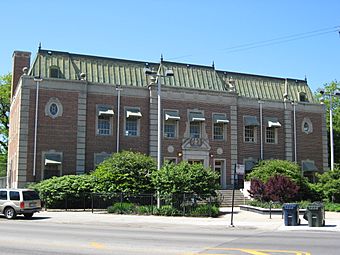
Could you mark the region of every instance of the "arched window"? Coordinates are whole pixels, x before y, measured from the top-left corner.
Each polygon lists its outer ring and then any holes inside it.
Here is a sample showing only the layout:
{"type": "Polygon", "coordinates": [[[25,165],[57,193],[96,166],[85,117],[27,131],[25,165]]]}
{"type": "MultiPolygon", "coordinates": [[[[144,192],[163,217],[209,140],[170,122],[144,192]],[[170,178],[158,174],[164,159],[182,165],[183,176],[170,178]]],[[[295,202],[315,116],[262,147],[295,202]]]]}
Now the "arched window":
{"type": "Polygon", "coordinates": [[[308,98],[305,92],[300,92],[299,94],[299,98],[300,102],[308,102],[308,98]]]}
{"type": "Polygon", "coordinates": [[[60,70],[58,66],[51,66],[50,69],[50,78],[62,78],[62,75],[60,70]]]}

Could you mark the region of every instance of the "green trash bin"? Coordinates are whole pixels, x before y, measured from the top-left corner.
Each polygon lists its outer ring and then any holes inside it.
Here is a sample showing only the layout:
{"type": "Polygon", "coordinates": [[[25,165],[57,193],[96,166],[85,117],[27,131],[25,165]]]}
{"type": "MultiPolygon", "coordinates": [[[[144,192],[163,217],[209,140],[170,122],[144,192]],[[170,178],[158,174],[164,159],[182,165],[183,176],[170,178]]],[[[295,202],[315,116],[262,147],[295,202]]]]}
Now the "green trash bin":
{"type": "Polygon", "coordinates": [[[325,212],[323,204],[319,202],[315,202],[313,203],[308,205],[306,211],[304,215],[304,220],[305,218],[308,222],[309,227],[321,227],[325,225],[325,212]]]}

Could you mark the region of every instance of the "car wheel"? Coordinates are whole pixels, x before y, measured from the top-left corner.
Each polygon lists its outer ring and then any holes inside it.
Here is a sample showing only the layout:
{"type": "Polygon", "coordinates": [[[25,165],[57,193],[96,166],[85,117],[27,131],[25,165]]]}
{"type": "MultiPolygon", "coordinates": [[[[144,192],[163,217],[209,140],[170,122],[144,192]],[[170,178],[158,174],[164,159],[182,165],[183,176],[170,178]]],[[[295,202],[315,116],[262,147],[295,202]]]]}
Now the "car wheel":
{"type": "Polygon", "coordinates": [[[4,212],[5,217],[8,219],[14,219],[16,217],[16,213],[14,209],[11,207],[7,207],[4,212]]]}
{"type": "Polygon", "coordinates": [[[33,213],[24,213],[24,217],[27,219],[31,219],[33,215],[33,213]]]}

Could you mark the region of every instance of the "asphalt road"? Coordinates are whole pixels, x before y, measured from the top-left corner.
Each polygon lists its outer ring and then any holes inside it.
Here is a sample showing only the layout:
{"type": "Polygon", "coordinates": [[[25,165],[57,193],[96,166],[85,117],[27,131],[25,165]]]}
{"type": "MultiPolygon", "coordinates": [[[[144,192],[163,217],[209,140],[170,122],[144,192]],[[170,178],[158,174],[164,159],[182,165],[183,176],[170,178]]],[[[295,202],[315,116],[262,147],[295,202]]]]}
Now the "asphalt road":
{"type": "Polygon", "coordinates": [[[100,222],[82,223],[78,221],[56,222],[46,217],[39,217],[35,216],[32,221],[21,218],[10,220],[0,217],[0,254],[13,255],[30,254],[34,255],[47,254],[100,254],[121,254],[176,255],[217,254],[240,255],[244,254],[263,255],[273,254],[322,255],[340,254],[340,232],[294,231],[263,230],[251,228],[235,228],[219,226],[176,225],[159,223],[155,224],[145,223],[132,224],[126,223],[104,224],[100,222]]]}

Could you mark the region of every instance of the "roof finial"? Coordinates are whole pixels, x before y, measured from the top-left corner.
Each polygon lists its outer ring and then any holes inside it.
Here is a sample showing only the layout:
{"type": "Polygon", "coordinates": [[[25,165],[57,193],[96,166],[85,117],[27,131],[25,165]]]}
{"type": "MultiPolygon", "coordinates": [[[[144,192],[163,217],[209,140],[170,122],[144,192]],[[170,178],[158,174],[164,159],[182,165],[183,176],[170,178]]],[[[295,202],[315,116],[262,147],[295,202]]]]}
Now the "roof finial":
{"type": "Polygon", "coordinates": [[[212,68],[215,69],[215,65],[213,60],[212,64],[212,68]]]}
{"type": "Polygon", "coordinates": [[[307,76],[305,74],[305,82],[307,82],[307,76]]]}
{"type": "Polygon", "coordinates": [[[39,51],[41,50],[41,42],[39,42],[38,52],[39,51]]]}
{"type": "Polygon", "coordinates": [[[163,54],[161,54],[161,56],[160,61],[163,62],[163,54]]]}

